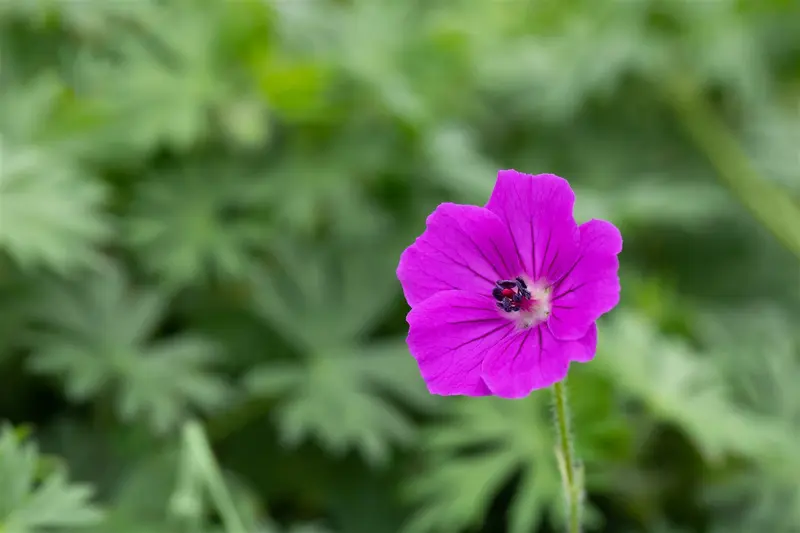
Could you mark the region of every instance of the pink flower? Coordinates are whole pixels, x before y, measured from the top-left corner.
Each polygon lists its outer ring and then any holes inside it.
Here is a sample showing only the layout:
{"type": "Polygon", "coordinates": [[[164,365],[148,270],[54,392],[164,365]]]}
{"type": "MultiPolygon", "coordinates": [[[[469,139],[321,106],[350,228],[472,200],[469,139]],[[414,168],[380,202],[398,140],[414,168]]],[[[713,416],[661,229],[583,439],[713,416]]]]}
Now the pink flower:
{"type": "Polygon", "coordinates": [[[596,319],[616,306],[619,300],[618,255],[622,248],[621,232],[608,221],[592,220],[578,226],[573,217],[574,193],[566,180],[552,174],[528,175],[512,170],[502,170],[486,207],[443,203],[428,217],[426,231],[402,253],[397,271],[406,299],[412,308],[407,317],[410,326],[407,342],[430,392],[441,395],[496,396],[516,399],[566,378],[570,361],[587,362],[595,356],[597,340],[596,319]]]}

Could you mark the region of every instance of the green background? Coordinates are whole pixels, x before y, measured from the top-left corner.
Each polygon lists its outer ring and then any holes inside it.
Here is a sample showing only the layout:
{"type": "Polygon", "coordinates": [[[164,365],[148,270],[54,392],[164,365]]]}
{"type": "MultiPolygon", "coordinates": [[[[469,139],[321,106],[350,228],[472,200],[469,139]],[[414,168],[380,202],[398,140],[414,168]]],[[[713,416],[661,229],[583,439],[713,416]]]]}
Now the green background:
{"type": "Polygon", "coordinates": [[[576,189],[578,219],[606,218],[623,230],[622,303],[600,322],[600,351],[592,364],[573,366],[569,380],[578,450],[586,465],[588,490],[587,532],[800,533],[800,28],[800,4],[791,0],[405,0],[0,0],[0,424],[0,532],[185,533],[522,533],[562,531],[563,513],[546,389],[520,401],[430,397],[404,344],[406,306],[394,273],[399,254],[424,228],[425,218],[440,201],[485,204],[499,168],[564,175],[576,189]]]}

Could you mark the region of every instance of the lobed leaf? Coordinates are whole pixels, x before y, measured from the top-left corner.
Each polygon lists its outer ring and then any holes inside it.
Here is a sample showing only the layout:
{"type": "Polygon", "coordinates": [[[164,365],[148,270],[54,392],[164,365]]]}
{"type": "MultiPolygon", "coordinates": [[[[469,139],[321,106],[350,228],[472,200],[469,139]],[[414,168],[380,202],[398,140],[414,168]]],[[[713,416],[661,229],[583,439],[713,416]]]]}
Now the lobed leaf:
{"type": "Polygon", "coordinates": [[[0,432],[0,530],[10,533],[38,533],[44,531],[90,526],[99,523],[103,515],[91,501],[93,490],[87,485],[70,483],[64,470],[60,468],[41,477],[39,475],[39,465],[40,457],[35,445],[20,440],[10,426],[4,426],[0,432]]]}

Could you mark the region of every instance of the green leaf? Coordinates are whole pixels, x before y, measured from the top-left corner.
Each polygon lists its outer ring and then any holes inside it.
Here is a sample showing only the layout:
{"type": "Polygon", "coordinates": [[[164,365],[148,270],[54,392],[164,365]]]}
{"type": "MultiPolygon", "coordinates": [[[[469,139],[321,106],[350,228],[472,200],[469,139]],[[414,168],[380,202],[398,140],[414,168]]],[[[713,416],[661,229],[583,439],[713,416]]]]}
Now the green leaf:
{"type": "Polygon", "coordinates": [[[6,0],[0,7],[0,14],[28,19],[32,23],[45,23],[48,19],[55,18],[71,29],[89,34],[102,33],[112,27],[117,17],[123,17],[133,20],[133,14],[144,6],[150,5],[152,0],[144,0],[133,5],[122,5],[115,3],[108,3],[101,0],[84,0],[80,2],[74,2],[70,0],[6,0]]]}
{"type": "Polygon", "coordinates": [[[276,55],[275,49],[265,48],[256,52],[258,56],[252,60],[253,65],[252,69],[262,92],[273,110],[288,118],[313,118],[314,114],[324,112],[324,92],[328,87],[331,73],[324,65],[298,58],[289,59],[276,55]]]}
{"type": "MultiPolygon", "coordinates": [[[[244,77],[238,67],[244,58],[230,55],[224,33],[226,19],[232,9],[241,9],[241,3],[234,4],[181,0],[167,4],[157,3],[133,6],[134,12],[122,19],[137,31],[117,31],[113,39],[108,39],[104,55],[83,49],[77,60],[70,65],[72,74],[81,84],[80,100],[106,119],[98,136],[105,153],[123,146],[136,154],[147,153],[164,145],[183,151],[212,134],[217,112],[224,115],[241,104],[246,104],[253,117],[266,118],[264,101],[254,97],[255,83],[244,77]]],[[[266,129],[256,126],[255,135],[263,140],[266,129]]],[[[232,126],[224,116],[222,121],[232,126]]]]}
{"type": "Polygon", "coordinates": [[[407,34],[415,28],[410,15],[417,10],[407,4],[379,3],[357,0],[348,6],[328,5],[297,5],[281,2],[274,4],[277,20],[282,29],[288,30],[288,45],[295,46],[292,38],[302,37],[301,47],[313,50],[343,73],[355,79],[368,90],[369,97],[377,97],[383,107],[393,115],[407,120],[416,122],[428,115],[425,103],[410,84],[410,76],[398,68],[408,44],[407,34]]]}
{"type": "MultiPolygon", "coordinates": [[[[52,72],[39,73],[26,83],[8,83],[8,89],[0,93],[0,139],[5,144],[11,145],[41,142],[47,135],[55,117],[59,102],[65,91],[66,87],[62,80],[52,72]]],[[[4,72],[14,72],[13,68],[4,66],[4,72]]]]}
{"type": "Polygon", "coordinates": [[[141,260],[150,271],[161,276],[170,285],[181,286],[207,276],[226,277],[241,277],[253,271],[255,260],[252,254],[264,248],[268,238],[261,204],[264,198],[251,180],[233,173],[231,167],[216,165],[198,165],[156,177],[142,184],[136,194],[126,226],[127,241],[141,253],[141,260]]]}
{"type": "Polygon", "coordinates": [[[763,99],[764,81],[770,76],[766,71],[768,53],[765,42],[753,28],[753,20],[743,16],[744,12],[735,0],[697,4],[679,3],[670,4],[668,11],[681,27],[668,45],[681,48],[683,53],[673,55],[688,62],[683,69],[699,76],[704,84],[724,84],[730,92],[747,104],[763,99]]]}
{"type": "Polygon", "coordinates": [[[21,441],[10,427],[4,426],[0,432],[0,531],[7,533],[42,533],[56,529],[84,527],[99,523],[102,518],[101,512],[91,503],[92,489],[85,485],[69,483],[66,472],[60,468],[41,477],[39,473],[39,455],[35,445],[21,441]]]}
{"type": "Polygon", "coordinates": [[[213,410],[226,402],[229,390],[223,381],[211,372],[211,368],[218,360],[219,353],[214,345],[207,340],[188,333],[161,340],[152,340],[154,331],[163,318],[167,303],[165,295],[148,290],[137,290],[129,286],[122,273],[114,268],[109,268],[75,285],[54,284],[46,290],[48,305],[43,307],[40,319],[45,327],[36,338],[35,352],[30,361],[32,371],[61,378],[68,396],[76,400],[85,400],[113,393],[116,411],[124,420],[145,419],[156,431],[164,431],[173,427],[192,412],[213,410]]]}
{"type": "Polygon", "coordinates": [[[748,457],[756,457],[771,447],[770,443],[782,441],[780,429],[767,421],[743,410],[733,402],[729,385],[712,362],[694,351],[678,339],[663,337],[647,319],[629,312],[617,311],[612,322],[602,329],[603,341],[600,359],[594,364],[628,394],[643,402],[654,416],[682,428],[695,443],[701,453],[710,461],[718,462],[733,453],[748,457]]]}
{"type": "Polygon", "coordinates": [[[719,515],[720,528],[725,531],[793,531],[800,528],[800,488],[796,481],[800,476],[800,460],[796,452],[800,431],[800,397],[796,392],[796,377],[800,371],[800,337],[790,318],[777,307],[766,304],[754,304],[745,308],[717,310],[702,315],[698,328],[731,386],[738,404],[779,428],[782,432],[771,437],[769,452],[752,457],[758,468],[751,468],[711,488],[709,500],[719,515]]]}
{"type": "Polygon", "coordinates": [[[272,163],[268,173],[259,175],[267,203],[277,224],[290,230],[299,237],[311,237],[323,232],[327,235],[349,238],[380,238],[391,222],[382,208],[375,201],[370,189],[380,183],[379,178],[385,175],[387,160],[393,159],[398,146],[397,131],[373,117],[342,117],[343,124],[334,138],[316,143],[313,151],[301,140],[290,140],[283,153],[272,163]]]}
{"type": "Polygon", "coordinates": [[[405,533],[420,533],[452,531],[480,524],[496,494],[518,474],[523,473],[509,512],[510,533],[526,533],[535,529],[548,511],[561,512],[561,483],[555,460],[553,432],[545,406],[549,398],[548,391],[541,391],[526,399],[512,402],[491,397],[455,401],[452,417],[429,430],[423,440],[427,469],[409,484],[410,496],[421,506],[405,529],[405,533]]]}
{"type": "Polygon", "coordinates": [[[587,220],[594,218],[613,220],[618,224],[628,222],[639,224],[667,224],[689,228],[711,223],[731,216],[734,204],[722,190],[712,182],[706,185],[695,182],[680,184],[661,175],[658,180],[653,176],[643,176],[626,188],[611,194],[606,191],[600,191],[582,188],[576,192],[576,219],[587,220]]]}
{"type": "Polygon", "coordinates": [[[480,87],[489,88],[509,105],[509,112],[539,121],[562,124],[568,122],[592,96],[600,97],[613,92],[630,71],[653,67],[657,60],[653,43],[645,32],[648,5],[636,2],[618,2],[581,8],[573,4],[543,2],[536,10],[521,2],[495,16],[505,17],[504,26],[525,26],[524,32],[519,29],[504,39],[484,39],[484,46],[478,47],[472,66],[478,73],[480,87]]]}
{"type": "Polygon", "coordinates": [[[402,403],[421,406],[430,406],[431,399],[420,378],[413,360],[402,341],[358,348],[330,348],[313,354],[304,361],[289,363],[268,363],[254,369],[246,379],[247,389],[255,395],[280,398],[275,418],[283,438],[288,444],[297,445],[309,437],[315,438],[332,453],[341,455],[354,448],[368,460],[377,464],[387,460],[392,444],[409,444],[416,433],[408,417],[389,398],[394,397],[402,403]]]}
{"type": "Polygon", "coordinates": [[[303,350],[323,350],[331,346],[347,346],[365,337],[385,315],[400,290],[394,272],[400,248],[391,242],[363,241],[351,245],[337,244],[312,245],[306,242],[292,244],[282,241],[273,244],[274,264],[267,274],[254,280],[254,307],[257,312],[277,327],[286,340],[303,350]]]}
{"type": "Polygon", "coordinates": [[[148,151],[162,142],[178,148],[185,148],[206,132],[209,125],[207,113],[209,104],[218,96],[220,81],[213,76],[209,63],[215,32],[213,18],[192,16],[192,11],[180,8],[178,3],[173,3],[172,7],[151,12],[147,31],[158,31],[159,41],[155,49],[147,41],[136,36],[121,35],[112,42],[115,54],[123,56],[124,61],[112,61],[86,54],[80,57],[74,67],[85,87],[83,97],[94,104],[108,119],[110,137],[124,140],[125,144],[138,152],[148,151]],[[124,123],[124,130],[116,126],[124,123]]]}
{"type": "Polygon", "coordinates": [[[69,162],[35,147],[10,144],[0,135],[0,244],[0,248],[6,251],[23,267],[42,266],[63,270],[96,262],[99,258],[95,247],[110,234],[101,211],[106,191],[99,183],[84,175],[69,162]]]}
{"type": "Polygon", "coordinates": [[[477,203],[489,197],[497,174],[497,166],[482,156],[477,147],[477,136],[464,125],[446,125],[427,131],[428,137],[424,143],[426,155],[433,172],[434,177],[466,203],[477,203]]]}

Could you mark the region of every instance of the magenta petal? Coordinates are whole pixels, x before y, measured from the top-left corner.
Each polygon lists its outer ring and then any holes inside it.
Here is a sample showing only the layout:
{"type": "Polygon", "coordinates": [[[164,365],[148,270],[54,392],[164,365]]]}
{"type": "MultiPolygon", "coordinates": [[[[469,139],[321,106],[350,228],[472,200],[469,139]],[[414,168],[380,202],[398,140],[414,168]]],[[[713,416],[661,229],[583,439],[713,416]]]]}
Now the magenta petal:
{"type": "Polygon", "coordinates": [[[411,353],[417,361],[422,375],[431,393],[441,395],[456,395],[481,396],[491,394],[481,377],[481,367],[486,353],[514,331],[513,323],[500,315],[491,297],[475,295],[461,291],[442,291],[427,299],[410,311],[407,318],[410,327],[407,340],[411,353]]]}
{"type": "Polygon", "coordinates": [[[573,266],[560,281],[554,284],[552,300],[552,312],[548,320],[548,326],[556,337],[563,340],[581,339],[590,327],[603,314],[614,308],[620,300],[620,283],[618,275],[619,264],[618,255],[622,248],[622,238],[618,229],[611,223],[601,220],[592,220],[580,225],[580,249],[579,256],[573,266]]]}
{"type": "Polygon", "coordinates": [[[475,294],[490,295],[496,281],[500,279],[510,279],[522,273],[510,235],[499,217],[483,207],[446,203],[441,205],[427,218],[427,228],[401,256],[397,271],[407,302],[413,307],[440,291],[447,290],[463,290],[475,294]]]}
{"type": "Polygon", "coordinates": [[[597,348],[597,339],[598,332],[596,324],[592,324],[584,337],[575,342],[581,346],[570,354],[573,361],[584,363],[592,360],[596,354],[597,348]]]}
{"type": "Polygon", "coordinates": [[[587,359],[587,345],[579,341],[558,341],[544,324],[526,330],[518,332],[499,343],[488,353],[483,363],[483,378],[492,393],[503,398],[519,398],[526,397],[534,390],[548,387],[566,377],[570,361],[587,359]]]}
{"type": "Polygon", "coordinates": [[[507,226],[526,272],[535,279],[545,278],[552,282],[560,278],[575,261],[579,239],[578,229],[573,214],[575,196],[567,181],[553,174],[528,175],[512,170],[503,170],[498,172],[498,178],[486,208],[499,216],[507,226]]]}

